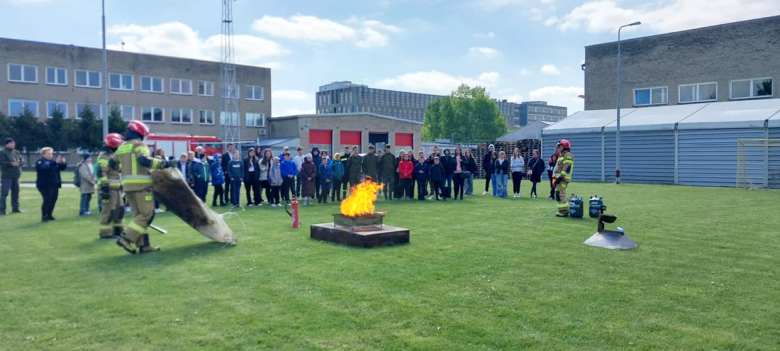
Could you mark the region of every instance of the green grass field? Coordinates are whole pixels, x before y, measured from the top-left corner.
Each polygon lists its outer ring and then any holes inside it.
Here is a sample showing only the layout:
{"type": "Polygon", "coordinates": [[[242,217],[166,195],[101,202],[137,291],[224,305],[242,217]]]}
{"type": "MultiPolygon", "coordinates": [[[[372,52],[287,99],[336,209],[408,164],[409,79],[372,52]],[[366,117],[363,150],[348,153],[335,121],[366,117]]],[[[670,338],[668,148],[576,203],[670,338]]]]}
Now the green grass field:
{"type": "MultiPolygon", "coordinates": [[[[35,183],[37,175],[34,169],[32,171],[25,169],[20,178],[20,182],[25,183],[35,183]]],[[[74,176],[73,168],[69,168],[65,171],[61,171],[61,176],[63,183],[72,184],[74,176]]]]}
{"type": "Polygon", "coordinates": [[[499,199],[478,195],[461,202],[378,202],[378,209],[390,211],[384,223],[411,228],[410,245],[375,249],[355,249],[309,239],[308,224],[331,221],[336,204],[302,207],[303,229],[291,230],[289,218],[281,208],[251,208],[227,220],[237,233],[238,246],[226,248],[198,234],[168,212],[154,222],[170,231],[167,235],[151,234],[153,244],[163,247],[161,253],[130,256],[109,241],[97,240],[97,217],[77,218],[77,190],[63,190],[53,223],[39,224],[39,193],[24,188],[21,201],[27,214],[0,217],[0,350],[510,350],[776,350],[780,344],[779,261],[780,235],[776,204],[780,192],[686,187],[573,183],[572,190],[580,195],[602,194],[611,213],[619,215],[618,223],[640,246],[638,250],[619,252],[581,245],[596,229],[595,219],[562,219],[543,215],[556,207],[554,202],[540,199],[499,199]]]}

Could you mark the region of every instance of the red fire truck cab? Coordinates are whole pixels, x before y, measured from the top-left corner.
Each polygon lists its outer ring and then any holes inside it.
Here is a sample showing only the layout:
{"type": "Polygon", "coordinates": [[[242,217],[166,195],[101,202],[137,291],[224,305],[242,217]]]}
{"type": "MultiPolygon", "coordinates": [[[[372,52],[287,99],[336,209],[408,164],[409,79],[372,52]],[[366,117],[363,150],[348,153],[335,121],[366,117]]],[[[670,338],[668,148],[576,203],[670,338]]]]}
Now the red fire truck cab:
{"type": "Polygon", "coordinates": [[[187,134],[166,134],[159,133],[155,134],[150,134],[146,139],[146,143],[153,151],[160,148],[164,150],[166,157],[174,156],[177,160],[182,153],[186,153],[189,151],[194,151],[198,146],[202,146],[206,155],[210,157],[217,153],[222,153],[222,143],[220,138],[213,136],[199,136],[187,134]]]}

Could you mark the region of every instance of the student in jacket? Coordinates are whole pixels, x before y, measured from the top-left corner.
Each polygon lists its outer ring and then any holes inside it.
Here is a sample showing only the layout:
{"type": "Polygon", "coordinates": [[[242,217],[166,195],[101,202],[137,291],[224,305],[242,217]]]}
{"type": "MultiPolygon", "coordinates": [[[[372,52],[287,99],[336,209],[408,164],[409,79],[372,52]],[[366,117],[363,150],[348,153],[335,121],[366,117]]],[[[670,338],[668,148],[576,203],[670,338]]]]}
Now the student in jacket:
{"type": "Polygon", "coordinates": [[[508,197],[508,191],[507,186],[510,167],[510,162],[506,158],[506,153],[503,151],[501,151],[496,162],[495,167],[496,180],[498,184],[494,187],[497,188],[497,197],[506,198],[508,197]]]}
{"type": "Polygon", "coordinates": [[[558,156],[557,152],[554,152],[552,156],[549,158],[547,171],[550,187],[550,195],[548,199],[551,200],[556,200],[555,195],[555,186],[553,183],[553,171],[557,163],[558,156]]]}
{"type": "Polygon", "coordinates": [[[342,189],[342,183],[344,178],[345,172],[344,167],[341,155],[335,152],[331,168],[333,182],[332,187],[331,201],[341,201],[342,189]]]}
{"type": "Polygon", "coordinates": [[[271,191],[271,195],[268,200],[272,207],[277,207],[281,206],[280,201],[280,193],[283,182],[283,178],[280,166],[282,161],[278,158],[273,158],[273,162],[269,170],[268,178],[271,191]]]}
{"type": "Polygon", "coordinates": [[[259,181],[258,166],[259,160],[253,147],[248,150],[247,158],[244,161],[244,185],[246,193],[247,202],[247,206],[251,207],[255,205],[260,205],[262,201],[259,191],[259,181]],[[254,192],[254,198],[252,195],[254,192]]]}
{"type": "MultiPolygon", "coordinates": [[[[487,195],[491,181],[493,177],[492,176],[493,172],[489,171],[494,167],[496,157],[494,157],[495,149],[494,145],[490,144],[488,147],[488,151],[483,157],[482,163],[483,169],[485,173],[485,189],[482,195],[487,195]]],[[[493,193],[495,196],[495,188],[493,193]]],[[[495,187],[495,181],[494,184],[494,189],[495,187]]]]}
{"type": "Polygon", "coordinates": [[[317,173],[317,179],[319,180],[320,188],[320,194],[318,199],[318,203],[327,203],[328,196],[330,195],[331,188],[333,184],[333,178],[331,168],[329,164],[329,160],[327,157],[323,157],[321,163],[318,168],[317,173]]]}
{"type": "MultiPolygon", "coordinates": [[[[396,166],[394,170],[394,182],[391,189],[394,198],[399,199],[403,198],[404,194],[404,188],[400,179],[400,174],[398,166],[403,159],[406,154],[404,150],[400,150],[397,158],[396,159],[396,166]]],[[[387,187],[391,185],[387,185],[387,187]]]]}
{"type": "Polygon", "coordinates": [[[230,142],[227,146],[228,152],[224,153],[221,161],[222,163],[222,168],[225,175],[225,187],[224,194],[226,203],[232,203],[230,196],[232,192],[231,186],[232,180],[229,175],[229,169],[228,165],[230,161],[233,161],[233,157],[235,149],[234,145],[230,142]]]}
{"type": "Polygon", "coordinates": [[[440,157],[434,157],[434,162],[430,169],[430,179],[433,185],[434,193],[435,198],[436,196],[436,201],[443,199],[445,202],[446,200],[441,193],[443,190],[444,183],[446,176],[444,169],[440,162],[440,157]]]}
{"type": "Polygon", "coordinates": [[[474,176],[477,171],[477,165],[475,160],[470,149],[467,148],[464,152],[464,157],[466,160],[466,168],[464,172],[464,177],[465,189],[464,193],[469,196],[473,195],[473,186],[474,176]]]}
{"type": "Polygon", "coordinates": [[[440,161],[445,171],[446,178],[445,182],[446,182],[444,189],[444,197],[449,198],[451,197],[452,183],[454,175],[454,171],[452,168],[452,157],[449,149],[444,149],[444,155],[440,161]]]}
{"type": "Polygon", "coordinates": [[[466,160],[462,153],[462,149],[459,147],[455,147],[455,154],[452,156],[451,165],[450,167],[452,170],[454,185],[454,192],[453,196],[454,200],[457,200],[459,196],[462,201],[463,199],[464,187],[465,183],[464,174],[466,167],[466,160]]]}
{"type": "MultiPolygon", "coordinates": [[[[434,159],[439,156],[439,151],[438,147],[434,146],[431,153],[426,161],[430,170],[434,164],[434,159]]],[[[429,179],[429,185],[430,189],[429,196],[428,200],[433,199],[433,197],[435,192],[434,185],[433,181],[429,179]]]]}
{"type": "Polygon", "coordinates": [[[280,166],[283,182],[281,189],[281,198],[285,201],[289,203],[290,201],[290,192],[292,191],[294,196],[294,183],[296,175],[298,175],[298,169],[295,164],[291,159],[289,153],[284,153],[284,160],[281,161],[280,166]]]}
{"type": "MultiPolygon", "coordinates": [[[[292,159],[296,166],[296,171],[299,173],[305,159],[303,152],[303,148],[299,146],[296,151],[297,151],[297,155],[295,155],[292,159]]],[[[293,189],[293,193],[296,197],[300,197],[301,185],[301,180],[300,176],[296,176],[295,181],[295,188],[293,189]]],[[[282,157],[283,160],[283,154],[282,157]]]]}
{"type": "Polygon", "coordinates": [[[350,157],[350,149],[348,145],[344,149],[344,154],[342,154],[340,160],[344,169],[344,177],[342,177],[342,198],[346,198],[348,189],[350,188],[348,174],[349,176],[349,166],[348,162],[350,157]]]}
{"type": "Polygon", "coordinates": [[[428,180],[429,168],[424,156],[420,155],[418,161],[419,162],[415,165],[414,172],[414,177],[416,181],[418,189],[418,200],[424,201],[427,194],[427,184],[428,180]]]}
{"type": "Polygon", "coordinates": [[[498,160],[498,153],[495,151],[493,151],[487,155],[491,156],[490,157],[491,161],[486,169],[486,178],[490,179],[493,185],[493,190],[492,195],[497,197],[497,182],[495,170],[496,161],[498,160]]]}
{"type": "Polygon", "coordinates": [[[513,198],[520,198],[520,191],[523,174],[525,170],[525,161],[520,152],[519,148],[514,148],[512,158],[511,156],[510,165],[513,187],[513,198]]]}
{"type": "MultiPolygon", "coordinates": [[[[312,162],[314,165],[316,169],[321,163],[322,156],[320,151],[317,147],[313,147],[310,154],[312,159],[312,162]]],[[[319,197],[319,191],[320,193],[319,186],[320,188],[319,180],[315,178],[315,195],[318,199],[319,197]]],[[[312,198],[308,199],[312,201],[312,198]]]]}
{"type": "Polygon", "coordinates": [[[316,189],[317,167],[313,162],[313,157],[311,154],[307,154],[301,170],[300,174],[303,178],[302,184],[302,188],[303,206],[311,204],[311,200],[316,196],[316,189]]]}
{"type": "Polygon", "coordinates": [[[544,161],[540,158],[540,154],[539,150],[534,150],[532,154],[533,156],[529,163],[528,177],[532,183],[532,187],[530,197],[537,198],[537,185],[541,180],[541,176],[545,169],[545,165],[544,161]]]}
{"type": "Polygon", "coordinates": [[[200,159],[192,164],[193,167],[192,172],[195,184],[196,195],[205,203],[208,191],[208,186],[211,181],[211,169],[208,160],[207,156],[204,154],[199,154],[200,159]]]}
{"type": "Polygon", "coordinates": [[[399,170],[399,176],[404,192],[403,199],[413,199],[413,185],[412,181],[414,173],[414,167],[413,163],[409,159],[410,155],[406,154],[398,166],[399,170]]]}
{"type": "Polygon", "coordinates": [[[234,208],[240,206],[240,202],[241,184],[244,177],[244,168],[243,163],[240,158],[239,150],[234,150],[232,160],[228,164],[228,175],[231,180],[231,187],[230,185],[231,194],[230,198],[232,202],[234,208]]]}
{"type": "Polygon", "coordinates": [[[219,198],[219,206],[224,206],[226,205],[224,197],[224,186],[225,182],[224,173],[222,167],[222,154],[216,153],[213,157],[213,161],[211,164],[212,181],[212,185],[214,188],[214,193],[212,203],[212,207],[217,207],[217,201],[219,198]]]}
{"type": "MultiPolygon", "coordinates": [[[[272,153],[270,149],[266,149],[263,153],[262,157],[258,165],[259,170],[258,177],[260,190],[265,192],[266,199],[270,204],[271,188],[269,181],[269,172],[271,167],[273,163],[273,157],[272,153]]],[[[261,199],[261,206],[262,204],[262,197],[261,199]]]]}

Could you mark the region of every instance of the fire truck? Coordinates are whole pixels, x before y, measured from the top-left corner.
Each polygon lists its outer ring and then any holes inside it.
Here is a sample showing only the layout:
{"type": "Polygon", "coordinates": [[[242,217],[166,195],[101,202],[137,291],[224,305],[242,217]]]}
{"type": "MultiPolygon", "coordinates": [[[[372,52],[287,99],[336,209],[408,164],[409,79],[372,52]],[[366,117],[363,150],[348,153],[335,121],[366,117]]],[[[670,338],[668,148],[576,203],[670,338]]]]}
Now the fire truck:
{"type": "Polygon", "coordinates": [[[206,155],[210,157],[217,153],[222,153],[222,148],[223,144],[220,138],[213,136],[199,136],[187,134],[168,134],[159,133],[155,134],[150,134],[146,139],[146,143],[152,151],[159,149],[163,149],[167,157],[174,156],[177,160],[181,154],[190,151],[194,151],[198,146],[202,146],[206,155]]]}

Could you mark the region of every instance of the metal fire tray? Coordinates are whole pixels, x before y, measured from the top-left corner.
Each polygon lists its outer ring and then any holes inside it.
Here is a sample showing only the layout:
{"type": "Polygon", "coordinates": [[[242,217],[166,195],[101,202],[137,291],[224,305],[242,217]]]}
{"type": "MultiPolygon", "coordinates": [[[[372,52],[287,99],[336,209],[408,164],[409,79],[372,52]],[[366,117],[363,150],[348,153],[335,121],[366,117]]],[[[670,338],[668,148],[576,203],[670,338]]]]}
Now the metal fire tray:
{"type": "Polygon", "coordinates": [[[334,225],[337,227],[347,228],[352,231],[356,231],[380,228],[383,228],[383,214],[374,214],[355,217],[351,217],[340,214],[334,214],[334,225]]]}

